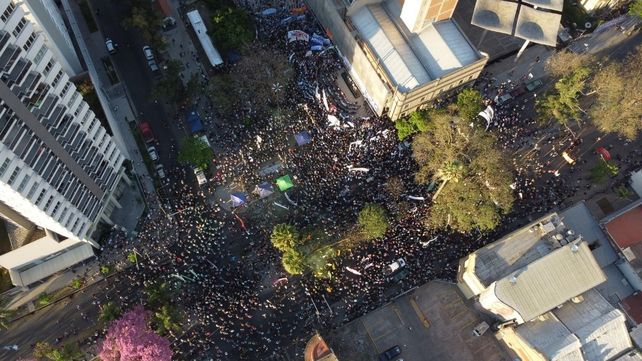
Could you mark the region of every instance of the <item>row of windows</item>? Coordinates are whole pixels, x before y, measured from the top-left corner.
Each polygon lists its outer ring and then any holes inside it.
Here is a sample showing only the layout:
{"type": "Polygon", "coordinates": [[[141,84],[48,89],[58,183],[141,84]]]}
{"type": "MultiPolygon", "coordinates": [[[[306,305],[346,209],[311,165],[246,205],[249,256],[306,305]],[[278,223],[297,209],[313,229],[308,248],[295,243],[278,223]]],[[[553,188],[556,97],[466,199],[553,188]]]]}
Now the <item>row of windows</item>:
{"type": "Polygon", "coordinates": [[[14,29],[12,33],[16,38],[18,37],[26,25],[27,24],[27,20],[24,17],[20,19],[20,20],[14,29]]]}
{"type": "Polygon", "coordinates": [[[34,32],[32,32],[29,37],[25,42],[23,45],[23,48],[25,52],[28,52],[35,41],[37,37],[37,34],[34,32]]]}
{"type": "Polygon", "coordinates": [[[0,20],[1,20],[6,23],[9,18],[13,13],[15,9],[15,5],[12,0],[7,6],[2,14],[1,16],[0,14],[0,20]]]}

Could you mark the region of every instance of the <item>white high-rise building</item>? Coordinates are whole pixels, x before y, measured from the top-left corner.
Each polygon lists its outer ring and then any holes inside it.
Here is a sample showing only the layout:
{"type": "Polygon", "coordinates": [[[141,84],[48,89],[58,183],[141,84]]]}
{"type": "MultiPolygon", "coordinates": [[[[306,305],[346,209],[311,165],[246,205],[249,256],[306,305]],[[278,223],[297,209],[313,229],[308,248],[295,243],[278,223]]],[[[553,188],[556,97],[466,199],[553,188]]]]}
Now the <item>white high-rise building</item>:
{"type": "Polygon", "coordinates": [[[69,78],[67,71],[74,71],[65,55],[62,64],[58,56],[60,51],[51,51],[52,43],[59,48],[58,41],[46,38],[52,31],[42,31],[43,27],[35,24],[40,17],[33,17],[33,9],[24,8],[24,1],[0,0],[0,217],[32,233],[32,237],[23,244],[11,244],[13,250],[0,256],[0,266],[8,269],[14,285],[26,286],[93,256],[93,247],[98,247],[93,235],[101,220],[111,224],[109,217],[114,207],[120,207],[116,199],[122,191],[125,182],[130,182],[124,173],[124,157],[69,78]]]}

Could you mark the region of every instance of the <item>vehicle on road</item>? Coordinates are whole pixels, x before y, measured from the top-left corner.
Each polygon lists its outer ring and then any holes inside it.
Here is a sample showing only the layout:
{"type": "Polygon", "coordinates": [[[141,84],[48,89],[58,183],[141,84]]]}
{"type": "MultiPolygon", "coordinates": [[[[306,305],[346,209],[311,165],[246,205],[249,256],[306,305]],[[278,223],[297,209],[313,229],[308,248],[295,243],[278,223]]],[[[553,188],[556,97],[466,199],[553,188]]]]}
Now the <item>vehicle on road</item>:
{"type": "Polygon", "coordinates": [[[147,45],[143,47],[143,52],[146,59],[149,67],[152,72],[155,72],[159,70],[159,68],[157,64],[152,50],[151,47],[147,45]]]}
{"type": "Polygon", "coordinates": [[[157,161],[158,159],[158,154],[156,148],[153,146],[149,146],[147,149],[147,151],[152,161],[157,161]]]}
{"type": "Polygon", "coordinates": [[[145,143],[151,143],[155,141],[155,138],[150,126],[148,122],[142,122],[138,124],[139,131],[145,143]]]}
{"type": "Polygon", "coordinates": [[[386,280],[389,282],[399,282],[409,274],[409,270],[407,267],[406,261],[402,258],[400,258],[388,265],[385,271],[386,280]]]}
{"type": "Polygon", "coordinates": [[[380,354],[379,359],[379,361],[388,361],[393,360],[393,359],[401,354],[401,348],[397,345],[395,345],[387,350],[380,354]]]}
{"type": "Polygon", "coordinates": [[[198,168],[200,167],[195,167],[193,170],[197,180],[198,184],[201,185],[205,184],[208,181],[203,170],[204,169],[198,168]]]}
{"type": "Polygon", "coordinates": [[[155,168],[156,170],[156,172],[159,178],[163,179],[167,176],[166,175],[163,165],[159,164],[157,164],[155,168]]]}
{"type": "Polygon", "coordinates": [[[107,49],[110,54],[116,54],[117,52],[117,46],[113,41],[112,39],[108,38],[106,38],[106,43],[105,41],[106,47],[107,49]]]}
{"type": "Polygon", "coordinates": [[[513,99],[512,95],[509,93],[505,93],[500,96],[496,97],[495,100],[498,105],[502,105],[511,100],[512,99],[513,99]]]}
{"type": "Polygon", "coordinates": [[[533,92],[535,90],[539,88],[543,85],[543,83],[540,79],[536,79],[526,84],[526,88],[529,92],[533,92]]]}

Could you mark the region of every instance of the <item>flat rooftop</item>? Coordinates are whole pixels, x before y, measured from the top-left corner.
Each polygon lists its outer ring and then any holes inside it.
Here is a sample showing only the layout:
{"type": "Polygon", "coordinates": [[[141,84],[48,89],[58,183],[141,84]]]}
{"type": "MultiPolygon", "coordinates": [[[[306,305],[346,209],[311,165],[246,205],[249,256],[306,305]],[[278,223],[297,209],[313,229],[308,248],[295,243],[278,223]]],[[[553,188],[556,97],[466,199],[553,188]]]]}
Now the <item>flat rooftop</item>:
{"type": "Polygon", "coordinates": [[[571,239],[576,239],[575,235],[570,233],[557,213],[552,213],[534,222],[511,233],[497,241],[490,244],[474,252],[475,258],[475,273],[481,282],[486,286],[526,266],[556,249],[561,247],[562,243],[567,243],[571,239]]]}
{"type": "Polygon", "coordinates": [[[483,320],[478,312],[464,304],[463,297],[459,292],[456,285],[438,281],[432,281],[386,305],[323,336],[339,360],[356,361],[371,361],[376,359],[380,353],[396,345],[400,346],[402,350],[401,359],[416,361],[442,361],[446,360],[461,361],[509,361],[510,357],[503,351],[490,330],[480,337],[473,336],[472,331],[483,320]]]}

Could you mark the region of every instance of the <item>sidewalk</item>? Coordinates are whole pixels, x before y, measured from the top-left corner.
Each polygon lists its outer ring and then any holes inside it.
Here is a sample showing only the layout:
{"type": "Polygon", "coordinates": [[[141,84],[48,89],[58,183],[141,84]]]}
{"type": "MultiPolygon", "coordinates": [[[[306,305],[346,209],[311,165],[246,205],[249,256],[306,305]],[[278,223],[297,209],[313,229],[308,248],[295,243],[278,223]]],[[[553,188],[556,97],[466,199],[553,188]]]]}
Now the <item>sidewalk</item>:
{"type": "Polygon", "coordinates": [[[183,15],[179,9],[180,5],[178,0],[170,0],[172,7],[172,16],[176,21],[176,25],[171,29],[162,33],[167,37],[167,48],[164,52],[169,60],[177,60],[181,62],[181,76],[183,84],[187,84],[192,76],[196,76],[201,80],[201,74],[207,74],[199,60],[199,54],[189,34],[185,23],[183,20],[183,15]]]}

